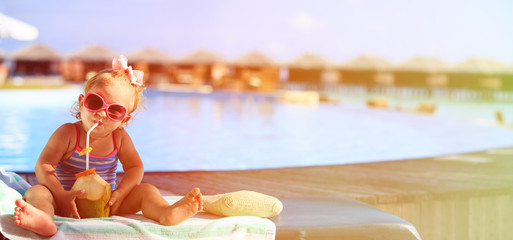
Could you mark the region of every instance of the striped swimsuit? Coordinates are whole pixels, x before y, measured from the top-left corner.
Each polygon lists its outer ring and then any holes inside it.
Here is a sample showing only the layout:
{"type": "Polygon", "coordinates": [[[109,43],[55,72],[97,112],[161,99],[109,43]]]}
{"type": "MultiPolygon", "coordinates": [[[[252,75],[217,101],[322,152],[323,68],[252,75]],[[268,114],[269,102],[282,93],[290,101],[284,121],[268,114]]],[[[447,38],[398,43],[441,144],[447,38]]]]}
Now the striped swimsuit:
{"type": "MultiPolygon", "coordinates": [[[[83,150],[79,146],[79,139],[80,139],[78,126],[74,123],[77,134],[77,142],[75,147],[75,151],[69,159],[64,161],[59,162],[55,169],[61,183],[65,190],[70,190],[76,179],[75,174],[86,170],[86,155],[79,156],[79,152],[83,150]]],[[[89,168],[96,168],[96,173],[104,179],[108,183],[111,185],[111,189],[114,190],[116,182],[117,156],[117,147],[116,147],[113,134],[114,151],[107,156],[102,157],[89,154],[89,168]]]]}

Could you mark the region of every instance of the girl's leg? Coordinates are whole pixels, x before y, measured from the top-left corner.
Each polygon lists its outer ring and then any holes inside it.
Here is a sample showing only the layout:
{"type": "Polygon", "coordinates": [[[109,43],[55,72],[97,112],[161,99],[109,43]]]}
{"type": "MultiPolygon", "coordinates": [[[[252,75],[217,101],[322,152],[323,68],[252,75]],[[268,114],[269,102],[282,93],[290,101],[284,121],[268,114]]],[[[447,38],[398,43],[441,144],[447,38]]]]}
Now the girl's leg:
{"type": "Polygon", "coordinates": [[[25,194],[25,198],[27,201],[21,199],[17,199],[15,203],[17,207],[15,208],[14,219],[15,224],[44,236],[51,236],[55,234],[57,230],[57,228],[53,220],[55,204],[51,192],[45,187],[41,185],[37,185],[30,188],[25,194]]]}
{"type": "Polygon", "coordinates": [[[117,214],[126,214],[124,213],[132,214],[141,210],[144,216],[160,223],[160,224],[169,226],[178,224],[182,222],[202,210],[202,197],[199,188],[194,188],[185,196],[180,200],[172,205],[169,205],[167,201],[161,196],[159,190],[151,184],[141,184],[134,187],[130,193],[125,198],[121,204],[117,214]]]}

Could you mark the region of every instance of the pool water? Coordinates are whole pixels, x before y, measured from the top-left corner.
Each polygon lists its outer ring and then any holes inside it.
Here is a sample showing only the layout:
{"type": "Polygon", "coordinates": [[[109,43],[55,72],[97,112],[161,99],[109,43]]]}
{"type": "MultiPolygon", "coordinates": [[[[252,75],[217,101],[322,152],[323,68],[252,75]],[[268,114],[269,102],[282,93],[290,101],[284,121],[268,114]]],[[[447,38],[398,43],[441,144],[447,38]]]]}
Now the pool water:
{"type": "MultiPolygon", "coordinates": [[[[253,94],[217,93],[207,95],[180,93],[170,93],[148,90],[146,94],[145,110],[137,114],[127,129],[145,165],[145,171],[231,170],[356,163],[417,158],[513,146],[513,129],[494,124],[494,111],[510,109],[507,104],[462,104],[439,103],[439,109],[435,115],[417,114],[367,108],[362,99],[341,97],[341,104],[322,104],[315,106],[279,102],[275,97],[253,94]]],[[[70,113],[71,104],[76,101],[82,90],[78,88],[60,90],[0,90],[0,167],[9,171],[32,171],[39,154],[52,133],[63,123],[77,121],[70,113]]]]}

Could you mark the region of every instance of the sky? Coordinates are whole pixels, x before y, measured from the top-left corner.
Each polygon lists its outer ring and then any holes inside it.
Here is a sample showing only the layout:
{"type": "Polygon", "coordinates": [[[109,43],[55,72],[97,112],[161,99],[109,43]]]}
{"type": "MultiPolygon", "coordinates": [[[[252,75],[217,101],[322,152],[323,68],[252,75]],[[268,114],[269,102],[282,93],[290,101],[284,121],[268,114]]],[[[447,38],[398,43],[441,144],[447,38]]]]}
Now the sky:
{"type": "Polygon", "coordinates": [[[227,59],[235,59],[251,51],[259,51],[281,62],[288,62],[304,53],[318,54],[336,63],[343,63],[364,54],[377,55],[397,64],[417,56],[437,57],[453,65],[470,58],[478,57],[494,59],[513,66],[513,2],[509,0],[386,0],[314,0],[310,1],[290,0],[182,0],[129,0],[119,1],[89,0],[85,1],[53,0],[0,0],[0,13],[19,19],[38,28],[39,36],[35,41],[21,41],[10,39],[0,39],[0,48],[8,54],[31,43],[43,43],[63,55],[71,54],[90,44],[100,44],[126,55],[146,47],[159,48],[175,58],[180,58],[198,49],[206,49],[216,52],[227,59]]]}

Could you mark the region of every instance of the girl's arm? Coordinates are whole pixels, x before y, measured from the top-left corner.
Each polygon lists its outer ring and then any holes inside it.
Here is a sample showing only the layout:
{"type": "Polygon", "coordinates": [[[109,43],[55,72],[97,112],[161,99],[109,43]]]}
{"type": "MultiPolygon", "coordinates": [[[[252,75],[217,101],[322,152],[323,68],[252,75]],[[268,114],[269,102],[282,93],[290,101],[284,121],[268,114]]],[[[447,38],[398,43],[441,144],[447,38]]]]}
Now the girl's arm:
{"type": "Polygon", "coordinates": [[[48,188],[52,193],[54,200],[58,207],[59,215],[66,217],[70,217],[79,218],[79,216],[74,203],[74,198],[82,193],[77,191],[66,191],[61,184],[58,179],[55,169],[57,165],[69,151],[72,142],[70,140],[75,132],[74,126],[71,124],[64,124],[55,131],[50,138],[41,153],[36,163],[35,170],[35,174],[39,183],[40,184],[48,188]]]}
{"type": "Polygon", "coordinates": [[[128,193],[137,185],[141,183],[144,173],[144,169],[143,164],[137,151],[130,137],[127,132],[123,129],[115,130],[115,135],[120,137],[118,148],[118,156],[121,163],[124,171],[124,175],[121,181],[112,195],[108,205],[112,206],[111,211],[115,214],[119,205],[128,193]]]}

